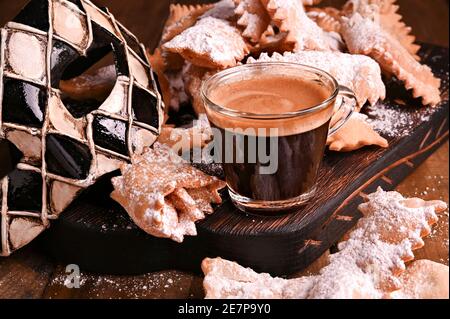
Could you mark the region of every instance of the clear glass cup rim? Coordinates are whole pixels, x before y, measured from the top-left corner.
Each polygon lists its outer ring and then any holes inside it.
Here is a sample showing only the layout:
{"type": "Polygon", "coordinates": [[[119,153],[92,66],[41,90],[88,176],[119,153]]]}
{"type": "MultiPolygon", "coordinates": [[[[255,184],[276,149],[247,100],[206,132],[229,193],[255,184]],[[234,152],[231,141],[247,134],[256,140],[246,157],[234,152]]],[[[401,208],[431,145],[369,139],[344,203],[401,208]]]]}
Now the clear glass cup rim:
{"type": "Polygon", "coordinates": [[[298,63],[290,62],[281,62],[276,61],[272,62],[260,62],[236,66],[219,72],[203,82],[201,88],[201,95],[203,100],[207,106],[218,112],[231,117],[236,117],[261,120],[267,119],[268,120],[292,118],[306,115],[320,111],[329,106],[331,102],[335,99],[339,93],[339,85],[336,79],[332,75],[325,71],[314,67],[298,63]],[[266,114],[247,112],[243,112],[231,109],[217,104],[210,100],[207,94],[207,91],[210,85],[221,78],[242,72],[244,70],[253,69],[264,67],[277,67],[275,66],[291,67],[312,73],[318,74],[328,79],[333,84],[334,88],[333,93],[326,99],[320,103],[312,106],[308,108],[293,112],[278,113],[272,114],[266,114]]]}

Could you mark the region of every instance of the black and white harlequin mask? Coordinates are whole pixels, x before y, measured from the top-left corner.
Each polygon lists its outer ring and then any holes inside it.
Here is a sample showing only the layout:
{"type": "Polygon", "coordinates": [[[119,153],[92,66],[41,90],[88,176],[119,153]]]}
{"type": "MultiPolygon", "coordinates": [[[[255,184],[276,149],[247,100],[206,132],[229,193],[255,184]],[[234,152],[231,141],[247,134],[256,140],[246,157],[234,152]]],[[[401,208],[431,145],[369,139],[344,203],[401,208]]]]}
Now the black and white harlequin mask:
{"type": "Polygon", "coordinates": [[[141,152],[144,147],[152,145],[159,133],[163,118],[163,106],[151,68],[142,44],[105,9],[99,9],[89,0],[32,0],[14,20],[1,29],[0,66],[0,139],[10,141],[8,149],[12,157],[22,158],[5,177],[1,176],[0,201],[1,212],[0,255],[6,255],[28,243],[47,227],[50,220],[57,218],[81,190],[91,185],[103,175],[118,169],[121,164],[129,160],[132,154],[141,152]],[[108,98],[101,103],[79,103],[69,99],[65,100],[59,88],[60,80],[74,78],[82,73],[111,51],[114,55],[116,76],[116,82],[108,98]]]}

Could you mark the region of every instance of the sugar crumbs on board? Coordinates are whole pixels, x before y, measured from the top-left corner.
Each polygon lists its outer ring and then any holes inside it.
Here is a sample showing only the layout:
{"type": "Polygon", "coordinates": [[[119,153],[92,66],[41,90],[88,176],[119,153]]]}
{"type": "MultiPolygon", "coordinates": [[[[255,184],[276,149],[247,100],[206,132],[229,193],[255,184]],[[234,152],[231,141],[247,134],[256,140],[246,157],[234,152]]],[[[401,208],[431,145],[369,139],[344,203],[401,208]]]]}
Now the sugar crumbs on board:
{"type": "MultiPolygon", "coordinates": [[[[90,298],[120,299],[149,298],[153,298],[176,297],[171,293],[179,293],[184,291],[187,295],[190,289],[191,275],[178,271],[168,271],[164,272],[158,272],[135,276],[96,275],[88,273],[81,273],[75,282],[63,272],[52,279],[50,285],[58,289],[52,290],[60,292],[62,287],[64,291],[73,291],[75,297],[79,297],[83,298],[83,294],[88,290],[90,298]]],[[[51,298],[60,298],[59,294],[55,294],[48,296],[51,298]]]]}
{"type": "MultiPolygon", "coordinates": [[[[386,137],[402,137],[410,135],[418,124],[429,121],[432,115],[439,107],[420,107],[408,105],[408,103],[400,99],[396,99],[393,103],[387,101],[379,102],[375,105],[366,107],[365,112],[369,117],[368,121],[376,131],[386,137]]],[[[442,94],[442,103],[448,103],[449,72],[443,69],[435,70],[436,75],[441,79],[441,92],[447,92],[442,94]]],[[[443,57],[439,55],[433,58],[433,60],[438,60],[443,57]]]]}
{"type": "Polygon", "coordinates": [[[423,109],[412,108],[405,110],[408,106],[401,106],[403,107],[389,105],[379,101],[375,106],[370,106],[366,108],[366,112],[369,118],[367,120],[376,131],[385,136],[392,137],[402,137],[410,135],[418,123],[422,123],[430,120],[431,116],[436,109],[430,108],[421,108],[423,109]]]}

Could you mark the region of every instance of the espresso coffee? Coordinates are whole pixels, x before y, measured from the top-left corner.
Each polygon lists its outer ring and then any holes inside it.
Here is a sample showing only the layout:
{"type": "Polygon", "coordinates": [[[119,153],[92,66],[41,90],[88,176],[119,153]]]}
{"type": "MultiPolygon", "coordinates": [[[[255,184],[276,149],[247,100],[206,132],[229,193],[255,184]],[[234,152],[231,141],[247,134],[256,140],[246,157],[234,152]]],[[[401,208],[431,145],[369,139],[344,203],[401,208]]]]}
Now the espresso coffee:
{"type": "Polygon", "coordinates": [[[329,91],[318,83],[297,78],[280,76],[262,76],[258,78],[246,79],[225,84],[210,93],[210,99],[217,104],[241,112],[246,112],[260,114],[282,114],[306,109],[319,104],[326,100],[330,95],[329,91]]]}
{"type": "Polygon", "coordinates": [[[326,107],[321,110],[300,116],[286,116],[289,113],[307,109],[325,102],[332,94],[329,89],[317,82],[289,76],[263,76],[255,77],[222,84],[210,92],[209,99],[214,103],[230,110],[242,112],[243,116],[235,117],[208,110],[208,117],[212,125],[221,132],[219,140],[215,139],[215,143],[220,143],[221,149],[226,149],[226,134],[233,135],[232,150],[222,151],[222,159],[226,180],[230,190],[239,196],[261,201],[282,201],[299,197],[312,191],[316,182],[316,177],[324,152],[331,114],[333,107],[326,107]],[[266,160],[262,161],[260,154],[274,153],[270,148],[271,139],[277,139],[275,154],[271,154],[271,161],[277,161],[277,170],[268,174],[261,173],[261,167],[267,166],[266,160]],[[270,115],[268,119],[247,117],[244,113],[270,115]],[[225,158],[231,151],[233,155],[233,162],[225,158]],[[244,159],[238,162],[236,156],[240,151],[244,159]],[[255,147],[249,143],[255,138],[259,140],[255,147]],[[268,133],[271,128],[276,130],[275,136],[268,133]],[[250,160],[256,156],[256,160],[250,160]]]}

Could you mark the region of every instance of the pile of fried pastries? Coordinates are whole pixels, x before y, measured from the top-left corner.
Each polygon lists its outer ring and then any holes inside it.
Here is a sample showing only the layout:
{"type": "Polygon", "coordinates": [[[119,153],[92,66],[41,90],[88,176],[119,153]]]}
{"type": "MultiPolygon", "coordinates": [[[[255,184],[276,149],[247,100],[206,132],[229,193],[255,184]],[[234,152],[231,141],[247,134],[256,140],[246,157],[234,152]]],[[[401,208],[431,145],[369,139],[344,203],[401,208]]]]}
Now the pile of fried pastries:
{"type": "MultiPolygon", "coordinates": [[[[196,235],[195,222],[214,210],[210,205],[222,202],[218,190],[224,187],[225,183],[196,169],[179,157],[174,147],[192,148],[205,146],[212,138],[200,93],[202,82],[219,71],[241,64],[271,61],[293,62],[317,67],[333,75],[340,84],[351,89],[357,97],[357,110],[342,128],[327,141],[331,151],[352,151],[371,144],[386,148],[389,143],[372,128],[365,115],[359,112],[367,103],[374,106],[386,98],[386,88],[383,80],[396,77],[415,98],[420,98],[424,106],[436,106],[440,101],[440,80],[435,77],[430,68],[420,63],[419,48],[409,27],[404,24],[394,0],[349,0],[342,8],[318,7],[320,0],[222,0],[213,4],[197,5],[171,4],[170,14],[165,24],[159,47],[150,56],[151,63],[158,76],[166,106],[175,116],[185,104],[191,104],[200,120],[188,129],[165,125],[156,144],[141,156],[132,159],[132,164],[122,166],[122,176],[113,178],[114,190],[111,196],[125,208],[137,225],[149,234],[182,242],[184,235],[196,235]]],[[[316,275],[290,279],[279,278],[245,268],[234,262],[218,258],[202,260],[202,268],[205,275],[203,284],[207,298],[447,298],[449,294],[449,267],[429,260],[414,261],[414,251],[424,246],[423,237],[430,234],[432,225],[438,221],[438,214],[448,208],[443,201],[426,201],[416,198],[405,198],[397,192],[386,192],[380,188],[358,207],[364,215],[355,228],[339,246],[339,251],[331,256],[328,264],[316,275]]]]}
{"type": "MultiPolygon", "coordinates": [[[[200,93],[201,82],[221,70],[242,64],[264,61],[284,61],[305,64],[325,70],[335,77],[339,83],[353,90],[358,100],[358,111],[367,103],[373,105],[386,98],[386,88],[382,78],[395,78],[401,81],[414,98],[420,98],[423,105],[434,106],[440,102],[440,80],[434,76],[430,68],[420,63],[417,45],[409,27],[404,23],[394,0],[350,0],[341,8],[317,6],[321,0],[222,0],[213,4],[191,5],[172,4],[170,8],[170,14],[165,24],[159,47],[150,56],[151,62],[159,77],[165,103],[174,113],[185,103],[191,103],[197,115],[205,112],[200,93]]],[[[355,113],[346,125],[328,140],[329,148],[334,151],[352,151],[368,145],[387,147],[388,141],[375,132],[365,117],[355,113]]]]}
{"type": "Polygon", "coordinates": [[[448,266],[427,260],[417,260],[406,267],[405,263],[414,260],[413,251],[424,246],[423,237],[431,233],[431,226],[439,220],[437,214],[446,210],[447,206],[443,201],[427,201],[417,198],[405,198],[397,192],[385,192],[381,188],[368,196],[367,202],[360,205],[359,209],[364,215],[345,241],[339,244],[339,251],[331,255],[328,265],[321,269],[320,273],[314,276],[307,276],[291,279],[273,277],[265,273],[257,273],[249,268],[244,268],[236,263],[219,258],[202,260],[202,269],[205,275],[203,283],[207,298],[284,298],[307,299],[376,299],[387,298],[412,299],[449,298],[449,270],[448,266]]]}
{"type": "Polygon", "coordinates": [[[176,154],[170,146],[156,142],[152,148],[147,148],[142,155],[134,155],[131,159],[131,164],[124,164],[121,168],[121,175],[112,179],[114,189],[110,197],[123,206],[137,226],[146,232],[156,237],[169,238],[177,242],[182,242],[185,235],[197,236],[195,222],[205,218],[205,214],[214,212],[211,203],[220,204],[222,200],[218,191],[225,186],[225,182],[213,176],[208,175],[197,169],[176,154]]]}

